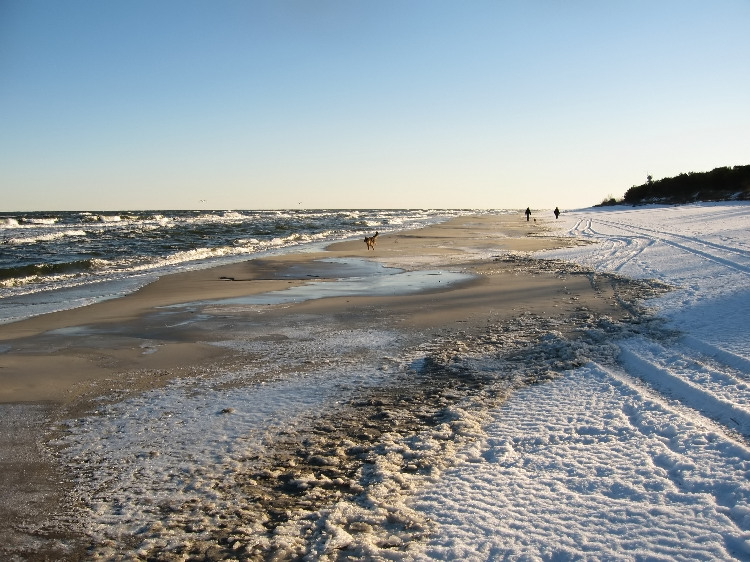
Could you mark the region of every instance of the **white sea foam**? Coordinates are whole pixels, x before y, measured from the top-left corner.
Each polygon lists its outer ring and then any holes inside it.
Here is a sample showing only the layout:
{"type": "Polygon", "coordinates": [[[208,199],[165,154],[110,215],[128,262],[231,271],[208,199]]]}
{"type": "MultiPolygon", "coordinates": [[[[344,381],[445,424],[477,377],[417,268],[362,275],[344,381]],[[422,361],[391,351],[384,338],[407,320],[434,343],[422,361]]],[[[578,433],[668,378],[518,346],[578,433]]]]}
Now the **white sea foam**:
{"type": "Polygon", "coordinates": [[[11,237],[5,240],[4,243],[11,244],[32,244],[40,242],[48,242],[67,237],[75,237],[86,236],[86,231],[79,229],[72,229],[57,232],[47,233],[40,233],[32,236],[24,237],[11,237]]]}
{"type": "Polygon", "coordinates": [[[59,219],[56,217],[43,217],[41,218],[34,217],[30,218],[23,219],[25,224],[34,225],[53,225],[57,223],[59,219]]]}

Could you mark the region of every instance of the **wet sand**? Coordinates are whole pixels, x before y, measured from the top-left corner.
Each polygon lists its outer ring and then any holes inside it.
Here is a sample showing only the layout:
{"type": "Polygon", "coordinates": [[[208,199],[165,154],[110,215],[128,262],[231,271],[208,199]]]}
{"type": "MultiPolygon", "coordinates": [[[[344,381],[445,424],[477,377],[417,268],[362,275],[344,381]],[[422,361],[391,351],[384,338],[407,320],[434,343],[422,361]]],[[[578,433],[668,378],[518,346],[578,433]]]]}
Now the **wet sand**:
{"type": "MultiPolygon", "coordinates": [[[[629,314],[616,283],[601,281],[587,273],[528,260],[525,253],[575,244],[575,240],[544,237],[544,221],[528,223],[519,215],[460,217],[446,223],[417,230],[379,236],[375,250],[369,252],[362,240],[334,243],[323,252],[291,254],[168,276],[126,297],[0,326],[0,408],[4,411],[0,425],[0,518],[0,553],[21,559],[81,558],[87,543],[65,515],[75,475],[56,463],[45,443],[50,436],[49,428],[57,421],[86,415],[104,400],[117,400],[165,384],[177,377],[203,376],[214,367],[254,358],[216,342],[248,337],[263,338],[265,327],[300,321],[335,322],[337,326],[385,326],[402,334],[403,345],[417,345],[439,336],[445,342],[455,333],[479,337],[487,328],[526,315],[565,321],[581,313],[618,317],[629,314]],[[396,287],[388,294],[368,295],[354,294],[273,304],[228,301],[316,283],[334,283],[341,277],[357,277],[362,258],[410,272],[429,270],[436,280],[428,289],[405,294],[396,287]],[[466,273],[466,279],[441,285],[449,272],[466,273]]],[[[312,359],[305,368],[316,369],[312,359]]]]}
{"type": "MultiPolygon", "coordinates": [[[[0,355],[1,374],[0,403],[48,401],[58,403],[69,403],[88,391],[88,385],[116,376],[119,371],[138,369],[162,369],[214,360],[218,352],[212,347],[194,342],[192,330],[174,326],[176,318],[158,315],[159,307],[212,299],[225,299],[276,291],[318,280],[336,278],[341,268],[335,264],[316,261],[331,258],[364,258],[377,260],[388,266],[411,270],[429,267],[476,273],[481,277],[447,292],[439,290],[416,296],[332,298],[299,303],[296,309],[323,315],[356,306],[360,311],[376,302],[399,316],[397,321],[413,327],[449,324],[465,316],[506,313],[522,305],[535,310],[545,309],[560,289],[557,277],[525,276],[488,258],[508,251],[525,252],[568,245],[572,241],[532,236],[544,232],[541,223],[525,223],[512,216],[459,218],[437,226],[379,237],[375,251],[368,251],[361,240],[331,244],[325,252],[286,255],[167,276],[128,296],[76,309],[38,316],[16,323],[0,325],[0,345],[11,348],[0,355]],[[481,257],[477,262],[472,253],[478,252],[481,257]]],[[[273,314],[284,313],[285,309],[268,311],[273,314]]]]}

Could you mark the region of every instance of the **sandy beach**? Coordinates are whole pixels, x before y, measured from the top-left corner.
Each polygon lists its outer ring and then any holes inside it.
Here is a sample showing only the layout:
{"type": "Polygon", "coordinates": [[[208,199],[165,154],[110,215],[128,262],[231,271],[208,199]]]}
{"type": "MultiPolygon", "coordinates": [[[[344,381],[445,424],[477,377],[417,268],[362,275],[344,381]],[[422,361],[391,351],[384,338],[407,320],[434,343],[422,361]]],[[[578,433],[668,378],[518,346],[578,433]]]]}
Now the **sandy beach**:
{"type": "MultiPolygon", "coordinates": [[[[294,311],[325,315],[340,315],[343,310],[363,319],[375,306],[391,318],[390,325],[435,329],[459,322],[482,322],[491,317],[517,315],[521,311],[565,313],[559,295],[567,290],[577,293],[591,287],[585,276],[561,284],[558,274],[543,275],[537,271],[525,275],[518,265],[507,265],[486,257],[489,253],[524,252],[568,246],[571,240],[532,236],[543,232],[542,223],[528,223],[511,216],[462,218],[416,231],[380,237],[375,251],[369,253],[361,240],[331,244],[325,253],[292,254],[164,277],[131,295],[85,307],[35,317],[27,320],[0,326],[0,344],[7,348],[2,355],[3,382],[0,403],[37,402],[68,403],[89,392],[89,387],[104,378],[109,379],[122,370],[165,369],[215,360],[220,351],[195,341],[194,330],[167,325],[155,311],[161,307],[199,301],[224,299],[276,291],[322,279],[335,279],[340,268],[334,263],[322,263],[317,260],[356,258],[375,259],[386,266],[414,270],[427,265],[474,273],[476,278],[446,292],[437,288],[417,296],[331,298],[299,302],[294,311]]],[[[593,290],[578,296],[595,309],[610,311],[612,300],[593,290]]],[[[287,306],[278,309],[270,308],[262,313],[276,315],[288,312],[287,306]]]]}
{"type": "MultiPolygon", "coordinates": [[[[616,321],[634,315],[633,301],[645,289],[616,277],[595,275],[572,266],[557,267],[527,258],[530,252],[576,245],[576,239],[545,237],[546,220],[528,222],[521,215],[467,216],[422,229],[380,236],[373,252],[360,240],[335,243],[322,252],[267,257],[227,266],[166,276],[126,297],[0,326],[0,409],[0,456],[3,476],[0,485],[0,550],[5,558],[22,560],[116,558],[140,541],[111,544],[102,550],[80,526],[76,469],[61,463],[52,444],[68,420],[94,414],[104,404],[113,404],[182,379],[205,379],[239,367],[258,366],[253,375],[232,385],[255,385],[260,378],[278,379],[288,372],[315,372],[346,360],[384,362],[407,349],[430,348],[430,357],[449,357],[457,340],[463,345],[487,346],[514,322],[526,319],[538,339],[549,322],[572,338],[582,319],[606,317],[616,321]],[[299,339],[314,339],[319,332],[365,334],[365,344],[352,348],[350,357],[329,357],[316,346],[314,353],[300,352],[299,339]],[[326,292],[344,280],[370,276],[372,264],[400,269],[387,288],[339,294],[326,292]],[[386,358],[380,346],[368,350],[366,333],[395,333],[386,358]],[[263,301],[265,295],[308,287],[292,299],[263,301]],[[273,344],[273,354],[258,351],[261,345],[273,344]],[[308,332],[296,339],[286,334],[308,332]]],[[[406,388],[394,382],[389,395],[380,384],[348,397],[349,405],[359,400],[359,419],[368,419],[372,430],[362,437],[362,425],[327,419],[336,427],[324,439],[373,444],[393,419],[377,421],[377,400],[404,411],[404,428],[430,422],[428,413],[406,415],[415,405],[446,404],[446,389],[457,383],[445,374],[406,388]]],[[[267,490],[257,494],[256,504],[266,512],[265,527],[270,534],[284,519],[273,513],[290,509],[300,495],[275,496],[270,490],[279,489],[257,477],[245,479],[244,486],[267,490]]],[[[227,529],[195,546],[183,546],[183,551],[209,559],[224,559],[227,529]]],[[[353,455],[339,471],[354,475],[363,457],[353,455]]],[[[245,552],[245,560],[269,555],[268,544],[245,552]]],[[[279,443],[264,461],[289,454],[287,444],[279,443]]],[[[321,431],[314,425],[300,432],[296,444],[321,431]]],[[[486,388],[476,379],[475,388],[486,388]]],[[[146,551],[133,559],[147,558],[146,551]]]]}

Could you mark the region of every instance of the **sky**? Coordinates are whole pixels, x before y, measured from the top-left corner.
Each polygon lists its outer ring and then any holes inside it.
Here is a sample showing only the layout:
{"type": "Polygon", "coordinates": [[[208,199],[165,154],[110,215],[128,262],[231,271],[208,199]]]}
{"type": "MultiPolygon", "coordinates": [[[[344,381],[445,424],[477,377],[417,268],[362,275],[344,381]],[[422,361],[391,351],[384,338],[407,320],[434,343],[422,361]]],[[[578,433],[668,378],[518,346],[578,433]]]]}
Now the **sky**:
{"type": "Polygon", "coordinates": [[[750,163],[750,0],[573,0],[477,1],[411,0],[287,0],[265,1],[127,0],[0,0],[0,211],[45,210],[349,208],[580,208],[622,195],[631,186],[681,173],[750,163]]]}

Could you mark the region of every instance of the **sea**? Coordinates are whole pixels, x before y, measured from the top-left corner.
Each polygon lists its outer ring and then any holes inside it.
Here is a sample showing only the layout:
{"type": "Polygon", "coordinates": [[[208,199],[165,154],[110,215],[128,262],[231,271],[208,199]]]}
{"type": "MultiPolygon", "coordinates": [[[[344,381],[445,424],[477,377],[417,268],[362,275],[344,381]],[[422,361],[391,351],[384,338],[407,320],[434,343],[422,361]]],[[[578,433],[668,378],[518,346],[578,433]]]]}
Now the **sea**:
{"type": "Polygon", "coordinates": [[[417,228],[478,211],[474,210],[373,209],[369,210],[169,210],[102,212],[88,211],[0,213],[0,324],[17,321],[36,315],[83,306],[130,293],[166,274],[241,261],[265,255],[304,251],[315,251],[332,242],[370,235],[376,231],[383,233],[417,228]]]}

